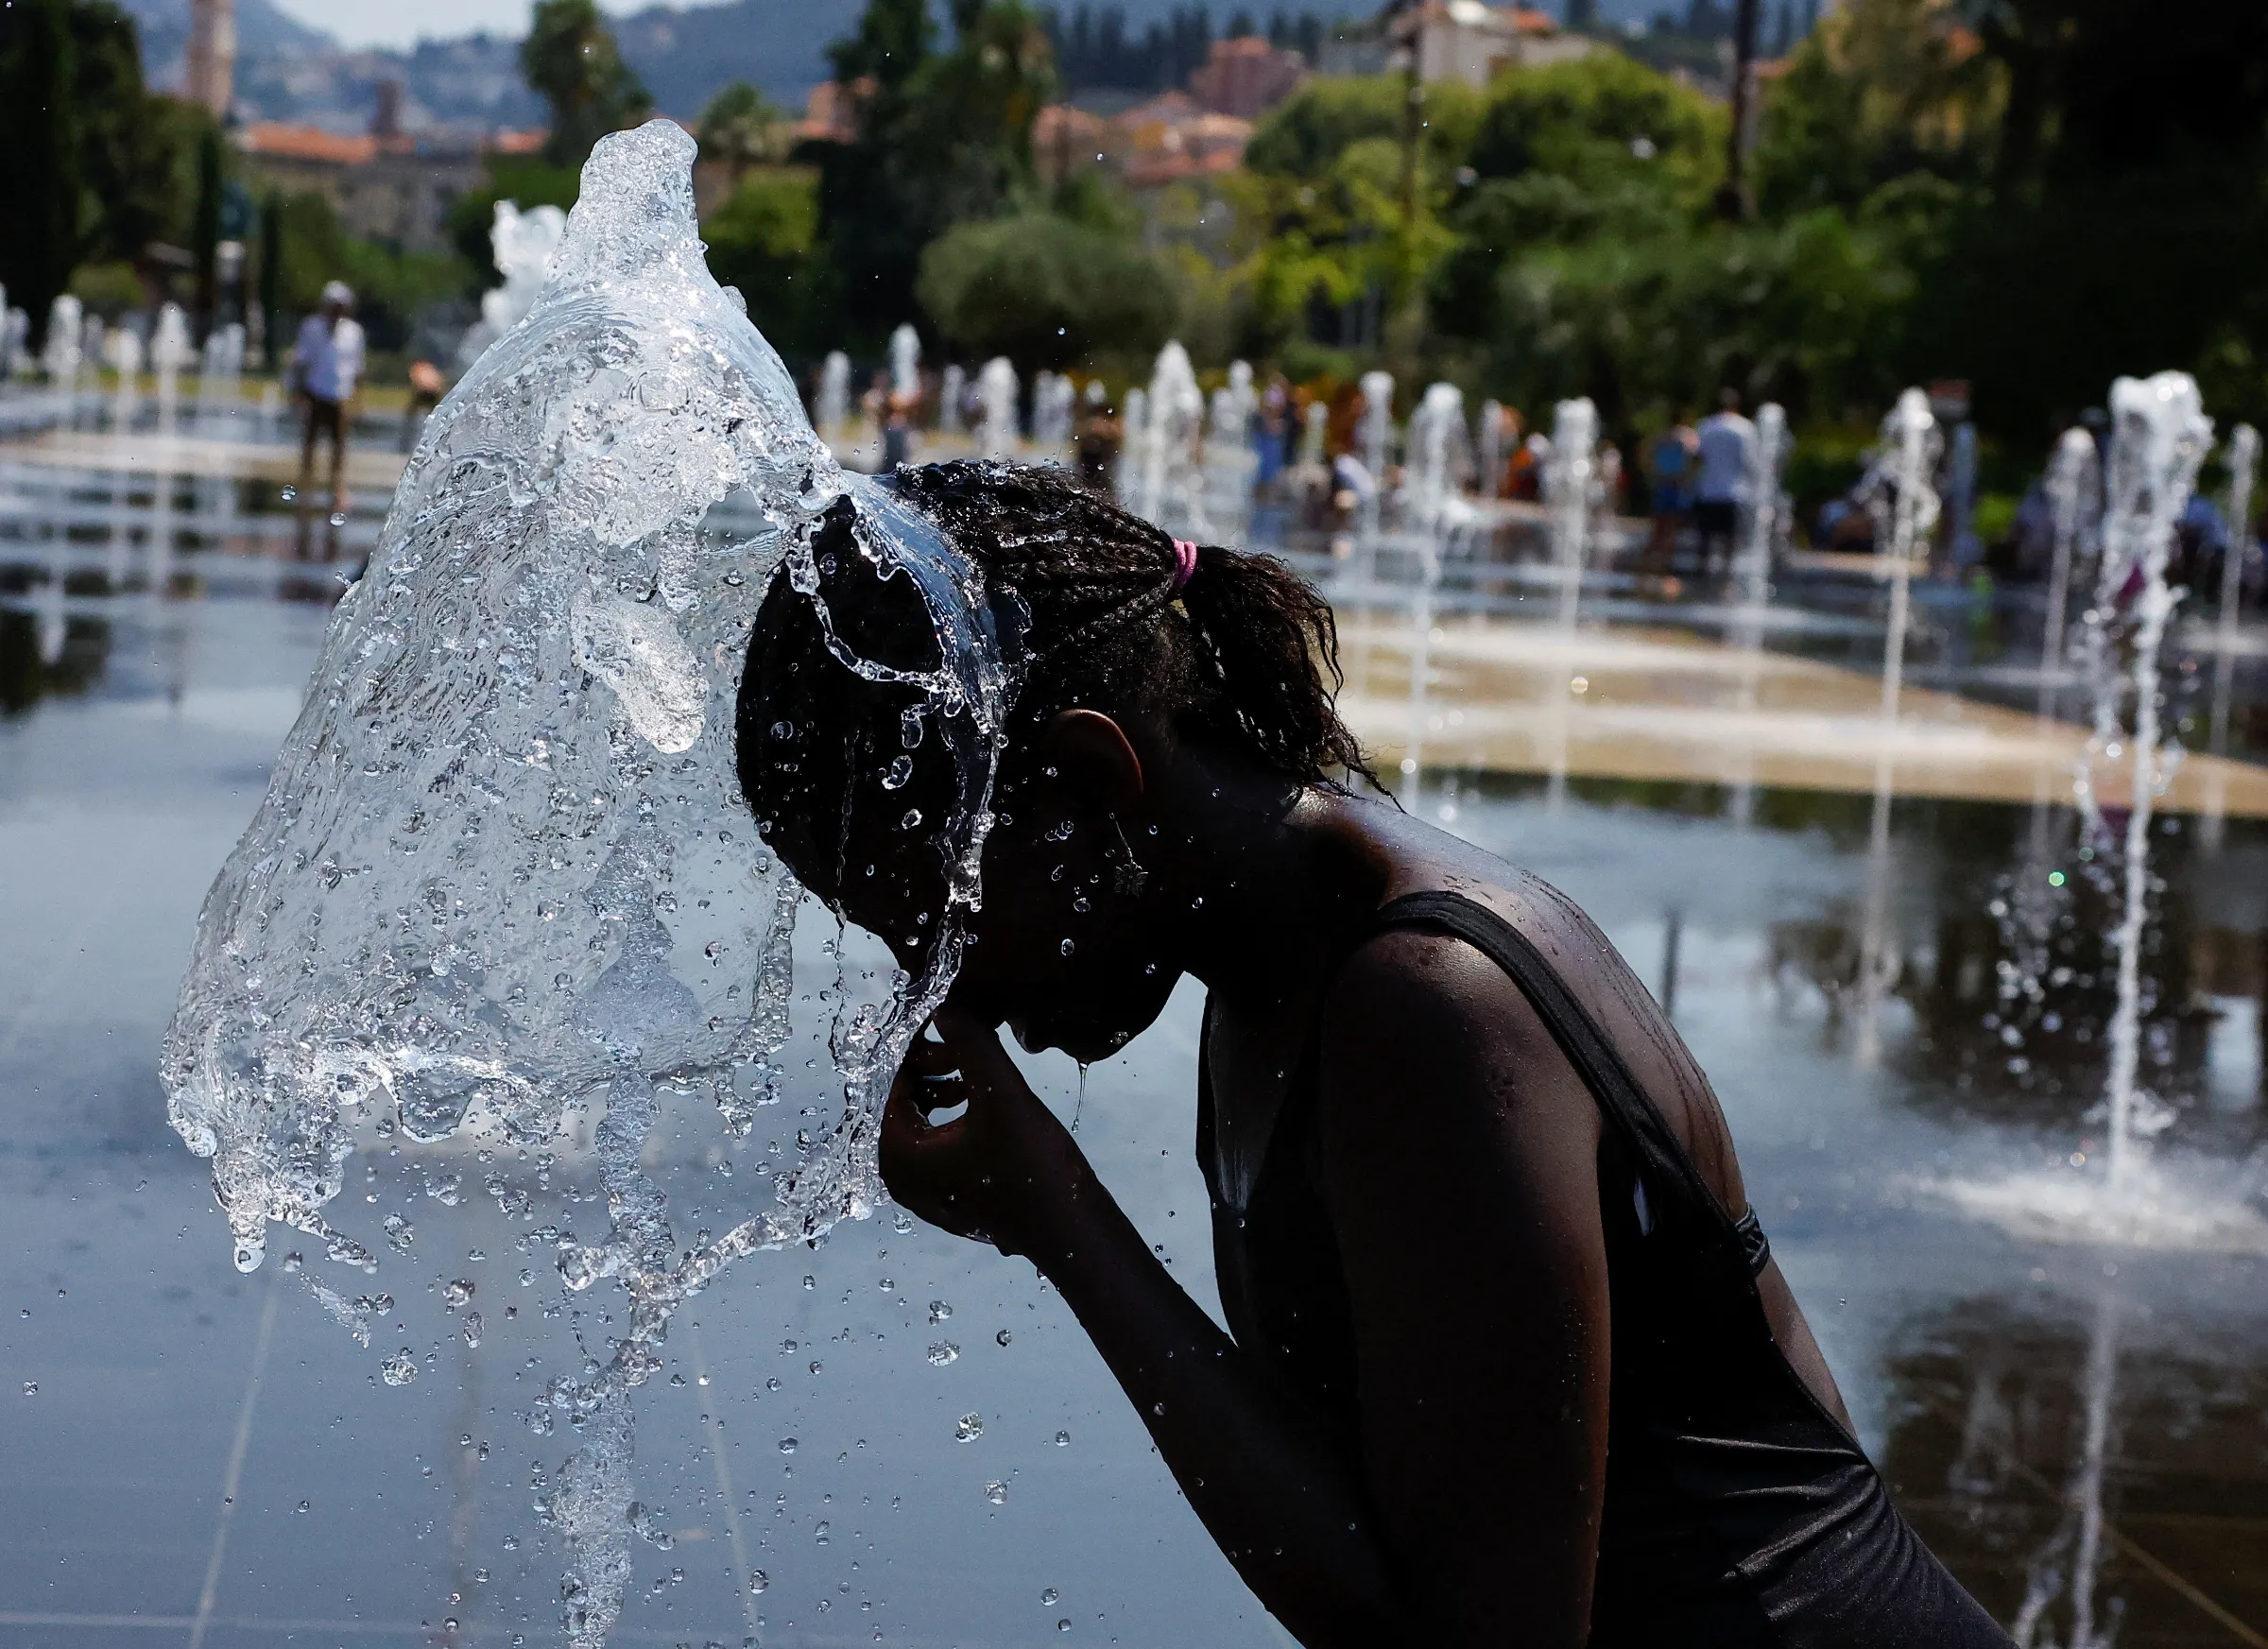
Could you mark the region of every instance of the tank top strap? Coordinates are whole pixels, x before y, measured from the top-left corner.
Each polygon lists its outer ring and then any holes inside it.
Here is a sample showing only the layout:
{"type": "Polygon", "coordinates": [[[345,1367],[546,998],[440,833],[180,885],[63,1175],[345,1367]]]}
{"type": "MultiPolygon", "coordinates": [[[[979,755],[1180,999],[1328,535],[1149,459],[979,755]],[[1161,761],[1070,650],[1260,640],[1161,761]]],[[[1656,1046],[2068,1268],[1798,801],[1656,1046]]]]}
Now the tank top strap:
{"type": "Polygon", "coordinates": [[[1611,1039],[1535,942],[1495,910],[1454,891],[1430,890],[1404,895],[1379,909],[1370,932],[1428,925],[1444,930],[1489,957],[1521,989],[1599,1105],[1606,1119],[1639,1159],[1642,1179],[1684,1200],[1692,1212],[1736,1244],[1752,1272],[1761,1271],[1769,1247],[1752,1209],[1736,1220],[1704,1181],[1687,1151],[1611,1039]]]}

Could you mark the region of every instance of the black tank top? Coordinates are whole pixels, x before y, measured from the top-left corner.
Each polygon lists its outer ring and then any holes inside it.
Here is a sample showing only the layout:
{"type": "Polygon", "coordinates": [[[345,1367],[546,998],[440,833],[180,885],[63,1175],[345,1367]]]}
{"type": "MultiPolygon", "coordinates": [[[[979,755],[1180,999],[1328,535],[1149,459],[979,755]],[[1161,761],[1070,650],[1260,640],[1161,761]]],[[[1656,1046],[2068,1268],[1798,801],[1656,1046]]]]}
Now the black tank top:
{"type": "MultiPolygon", "coordinates": [[[[1810,1392],[1775,1341],[1756,1282],[1770,1252],[1752,1211],[1734,1220],[1721,1205],[1622,1055],[1535,943],[1499,914],[1454,892],[1418,892],[1384,906],[1370,933],[1413,926],[1449,933],[1489,957],[1522,989],[1594,1097],[1605,1118],[1600,1170],[1612,1305],[1608,1455],[1589,1643],[1598,1649],[2006,1649],[2011,1640],[1938,1562],[1891,1503],[1884,1483],[1844,1426],[1810,1392]]],[[[1198,1158],[1211,1193],[1219,1293],[1231,1334],[1352,1442],[1361,1425],[1351,1311],[1322,1186],[1313,1041],[1266,1138],[1253,1150],[1224,1152],[1205,1056],[1199,1062],[1198,1158]]]]}

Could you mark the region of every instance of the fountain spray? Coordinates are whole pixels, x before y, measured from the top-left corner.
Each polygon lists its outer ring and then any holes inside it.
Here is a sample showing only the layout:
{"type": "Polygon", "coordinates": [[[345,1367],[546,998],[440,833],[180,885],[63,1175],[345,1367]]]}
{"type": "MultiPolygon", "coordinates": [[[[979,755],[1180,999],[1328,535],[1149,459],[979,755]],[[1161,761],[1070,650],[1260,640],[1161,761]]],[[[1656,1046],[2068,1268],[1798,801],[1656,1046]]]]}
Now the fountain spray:
{"type": "Polygon", "coordinates": [[[1418,578],[1411,605],[1410,725],[1408,747],[1400,767],[1415,798],[1420,782],[1435,598],[1438,588],[1448,540],[1455,525],[1454,469],[1465,441],[1462,391],[1445,381],[1430,386],[1409,423],[1407,464],[1401,498],[1401,519],[1419,558],[1418,578]]]}
{"type": "Polygon", "coordinates": [[[2154,1134],[2171,1121],[2173,1113],[2139,1086],[2142,995],[2140,959],[2151,892],[2149,841],[2156,800],[2173,774],[2161,723],[2160,652],[2178,593],[2168,586],[2166,572],[2173,537],[2212,436],[2192,377],[2166,371],[2144,382],[2123,377],[2112,386],[2110,404],[2114,425],[2096,602],[2088,614],[2091,656],[2098,665],[2095,730],[2075,785],[2093,842],[2106,846],[2113,837],[2102,814],[2092,770],[2096,762],[2125,760],[2129,803],[2122,840],[2123,906],[2112,941],[2117,962],[2117,1005],[2109,1026],[2110,1062],[2105,1093],[2107,1177],[2115,1188],[2131,1173],[2138,1138],[2154,1134]],[[2126,629],[2131,662],[2122,683],[2105,668],[2112,625],[2126,629]],[[2122,728],[2119,709],[2130,682],[2132,729],[2122,728]]]}
{"type": "MultiPolygon", "coordinates": [[[[2225,553],[2217,618],[2215,681],[2211,708],[2209,747],[2215,757],[2226,756],[2244,560],[2251,540],[2252,495],[2259,452],[2259,435],[2250,424],[2238,424],[2232,432],[2225,457],[2229,470],[2226,519],[2228,541],[2225,553]]],[[[2217,851],[2222,844],[2225,825],[2225,771],[2215,764],[2210,776],[2202,829],[2207,849],[2217,851]]]]}
{"type": "MultiPolygon", "coordinates": [[[[1551,459],[1544,479],[1555,565],[1560,582],[1557,620],[1562,636],[1563,658],[1572,658],[1572,642],[1588,558],[1590,517],[1596,488],[1596,410],[1588,397],[1559,402],[1555,408],[1551,459]]],[[[1570,716],[1577,678],[1572,671],[1562,677],[1551,707],[1551,749],[1547,799],[1554,813],[1564,806],[1569,760],[1570,716]]]]}
{"type": "Polygon", "coordinates": [[[1870,821],[1868,890],[1861,940],[1856,1059],[1862,1068],[1871,1068],[1879,1057],[1879,1007],[1897,967],[1887,937],[1889,826],[1904,653],[1909,627],[1911,562],[1916,544],[1927,541],[1938,520],[1939,501],[1931,484],[1942,440],[1924,391],[1909,387],[1883,421],[1880,445],[1859,490],[1875,520],[1878,551],[1888,556],[1891,596],[1883,661],[1881,702],[1872,814],[1870,821]]]}

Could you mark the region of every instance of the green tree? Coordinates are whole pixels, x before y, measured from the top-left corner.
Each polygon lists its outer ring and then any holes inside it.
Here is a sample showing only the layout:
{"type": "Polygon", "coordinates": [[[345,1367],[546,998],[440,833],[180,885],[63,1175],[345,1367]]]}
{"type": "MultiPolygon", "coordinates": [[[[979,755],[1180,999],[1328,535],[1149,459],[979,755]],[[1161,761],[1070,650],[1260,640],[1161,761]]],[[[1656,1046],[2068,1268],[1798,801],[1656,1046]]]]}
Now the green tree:
{"type": "Polygon", "coordinates": [[[1052,56],[1036,14],[1016,0],[953,0],[954,44],[949,51],[936,51],[924,9],[907,0],[870,0],[857,32],[833,49],[838,77],[855,97],[858,136],[851,144],[829,146],[820,156],[820,229],[842,282],[846,318],[856,332],[877,337],[911,313],[922,250],[954,224],[998,215],[1032,182],[1030,129],[1055,88],[1052,56]]]}
{"type": "Polygon", "coordinates": [[[1176,321],[1172,288],[1160,266],[1127,237],[1052,212],[1031,211],[989,221],[958,225],[931,244],[922,255],[919,289],[922,308],[945,337],[974,358],[1005,353],[1025,369],[1064,369],[1099,352],[1152,352],[1164,342],[1176,321]]]}
{"type": "Polygon", "coordinates": [[[599,137],[627,126],[652,108],[650,95],[622,56],[593,0],[536,0],[529,33],[520,49],[520,67],[527,85],[551,105],[551,129],[543,150],[545,162],[556,167],[579,167],[599,137]]]}
{"type": "Polygon", "coordinates": [[[833,345],[837,300],[832,263],[822,255],[818,236],[817,174],[806,167],[757,166],[743,175],[732,194],[701,226],[711,269],[718,281],[742,292],[751,321],[791,363],[814,358],[833,345]]]}
{"type": "Polygon", "coordinates": [[[81,249],[79,141],[76,94],[76,50],[68,0],[20,0],[0,13],[0,276],[10,304],[27,310],[35,335],[43,334],[50,304],[67,286],[81,249]]]}
{"type": "Polygon", "coordinates": [[[94,260],[129,261],[140,258],[149,242],[178,231],[180,204],[177,181],[180,150],[198,129],[213,124],[203,110],[148,94],[142,77],[138,31],[132,19],[113,5],[80,0],[71,7],[79,166],[84,196],[81,206],[82,257],[94,260]]]}
{"type": "Polygon", "coordinates": [[[217,320],[217,249],[220,238],[224,186],[224,158],[220,131],[210,128],[201,134],[197,152],[197,183],[192,227],[192,252],[197,283],[197,313],[200,325],[209,328],[217,320]]]}
{"type": "Polygon", "coordinates": [[[711,98],[700,115],[696,133],[701,160],[724,164],[736,180],[750,167],[785,162],[794,142],[793,126],[785,112],[769,102],[758,89],[745,81],[734,81],[722,88],[711,98]]]}

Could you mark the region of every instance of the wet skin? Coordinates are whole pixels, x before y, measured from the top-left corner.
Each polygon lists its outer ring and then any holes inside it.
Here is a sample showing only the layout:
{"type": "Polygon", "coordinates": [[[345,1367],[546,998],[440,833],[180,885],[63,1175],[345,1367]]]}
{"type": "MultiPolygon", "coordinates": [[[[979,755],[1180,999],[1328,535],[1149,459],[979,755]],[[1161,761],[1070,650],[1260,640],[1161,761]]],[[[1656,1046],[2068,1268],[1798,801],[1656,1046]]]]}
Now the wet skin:
{"type": "MultiPolygon", "coordinates": [[[[1178,743],[1164,730],[1068,710],[1046,727],[1029,782],[1007,792],[985,858],[985,904],[949,1003],[893,1086],[880,1147],[892,1195],[929,1222],[1028,1258],[1057,1286],[1122,1384],[1194,1509],[1257,1596],[1305,1645],[1579,1645],[1587,1640],[1605,1480],[1610,1307],[1598,1167],[1603,1125],[1595,1103],[1522,993],[1493,963],[1454,937],[1401,929],[1361,940],[1374,911],[1404,892],[1452,887],[1499,910],[1572,960],[1567,975],[1651,1091],[1727,1211],[1747,1206],[1727,1127],[1704,1076],[1606,941],[1580,916],[1521,902],[1509,867],[1383,803],[1295,785],[1236,755],[1178,743]],[[1223,1133],[1264,1128],[1314,1038],[1325,1191],[1355,1318],[1362,1419],[1358,1435],[1340,1435],[1289,1396],[1182,1291],[1007,1057],[993,1028],[1006,1022],[1026,1047],[1100,1059],[1153,1022],[1183,971],[1209,988],[1211,1074],[1223,1133]],[[1124,840],[1145,873],[1138,894],[1119,876],[1124,840]]],[[[1761,1280],[1772,1328],[1800,1376],[1839,1417],[1842,1400],[1776,1264],[1761,1280]]],[[[908,927],[878,889],[920,882],[885,874],[859,890],[847,914],[885,936],[908,927]]]]}

